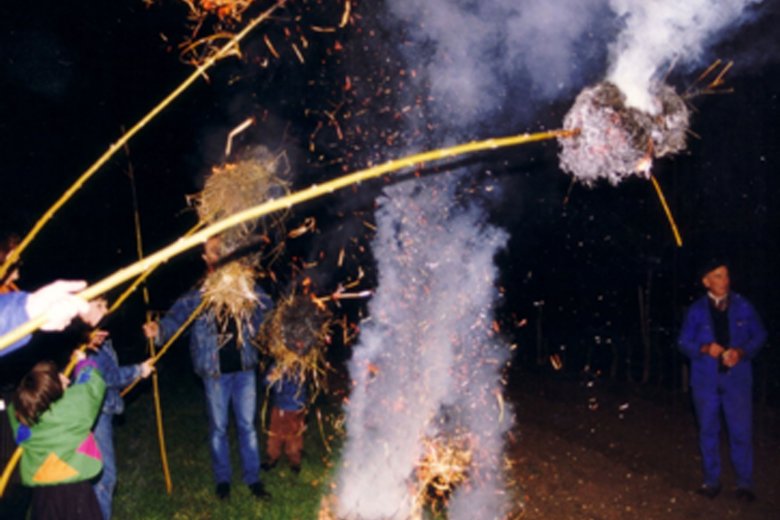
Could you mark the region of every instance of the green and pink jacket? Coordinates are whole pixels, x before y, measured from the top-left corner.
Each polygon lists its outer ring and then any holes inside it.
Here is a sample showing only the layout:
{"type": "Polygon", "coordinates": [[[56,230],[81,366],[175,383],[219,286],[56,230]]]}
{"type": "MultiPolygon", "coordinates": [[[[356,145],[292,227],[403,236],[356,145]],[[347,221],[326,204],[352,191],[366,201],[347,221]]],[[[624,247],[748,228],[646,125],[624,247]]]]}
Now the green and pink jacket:
{"type": "Polygon", "coordinates": [[[103,466],[102,457],[91,431],[100,410],[106,386],[94,360],[87,359],[80,362],[74,371],[73,382],[64,392],[63,396],[41,415],[38,422],[31,427],[19,423],[15,416],[14,407],[10,406],[8,411],[17,444],[23,448],[20,470],[23,484],[27,486],[46,486],[85,481],[99,474],[103,466]]]}

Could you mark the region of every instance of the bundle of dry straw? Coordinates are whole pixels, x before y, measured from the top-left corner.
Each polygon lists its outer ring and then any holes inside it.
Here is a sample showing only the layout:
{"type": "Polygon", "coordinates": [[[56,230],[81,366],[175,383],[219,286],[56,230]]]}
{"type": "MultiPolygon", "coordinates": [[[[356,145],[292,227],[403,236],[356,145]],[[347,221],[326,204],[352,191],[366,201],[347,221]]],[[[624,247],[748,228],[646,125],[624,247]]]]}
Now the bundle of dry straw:
{"type": "Polygon", "coordinates": [[[268,382],[272,384],[285,375],[299,381],[307,381],[314,390],[311,394],[311,401],[325,386],[325,349],[329,340],[329,331],[331,323],[331,314],[326,310],[322,310],[306,295],[291,295],[280,300],[271,315],[262,326],[259,338],[261,347],[274,360],[276,369],[268,376],[268,382]]]}

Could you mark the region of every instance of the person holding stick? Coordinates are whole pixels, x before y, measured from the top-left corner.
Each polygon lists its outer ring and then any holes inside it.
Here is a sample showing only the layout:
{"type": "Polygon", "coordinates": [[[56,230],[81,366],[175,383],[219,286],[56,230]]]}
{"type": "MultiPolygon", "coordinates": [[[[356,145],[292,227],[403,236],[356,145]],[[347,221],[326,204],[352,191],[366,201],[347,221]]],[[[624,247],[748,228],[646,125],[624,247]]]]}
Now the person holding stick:
{"type": "MultiPolygon", "coordinates": [[[[238,431],[239,449],[243,471],[242,479],[256,498],[270,498],[260,479],[260,454],[255,423],[257,410],[256,377],[259,353],[250,341],[258,330],[267,310],[273,306],[270,297],[256,285],[253,290],[244,295],[251,304],[251,313],[237,320],[232,315],[222,320],[214,308],[208,307],[194,322],[190,335],[190,352],[195,372],[203,380],[209,421],[209,443],[217,497],[222,500],[230,498],[231,482],[231,469],[228,436],[228,408],[232,405],[238,431]]],[[[177,330],[197,308],[206,295],[204,290],[193,289],[179,298],[161,320],[144,324],[143,331],[146,336],[160,345],[177,330]]],[[[229,265],[220,262],[223,257],[220,237],[212,237],[205,243],[203,256],[209,275],[229,265]]]]}
{"type": "MultiPolygon", "coordinates": [[[[106,391],[99,416],[93,430],[95,440],[103,456],[103,471],[93,486],[104,520],[110,520],[112,509],[113,495],[116,484],[116,465],[113,438],[113,417],[124,412],[124,402],[119,393],[123,387],[138,378],[148,378],[154,369],[150,358],[138,364],[119,366],[117,356],[107,330],[95,329],[90,332],[87,342],[88,358],[94,360],[106,384],[106,391]]],[[[91,312],[81,319],[89,326],[96,327],[106,311],[107,303],[105,299],[99,298],[90,302],[91,312]]]]}

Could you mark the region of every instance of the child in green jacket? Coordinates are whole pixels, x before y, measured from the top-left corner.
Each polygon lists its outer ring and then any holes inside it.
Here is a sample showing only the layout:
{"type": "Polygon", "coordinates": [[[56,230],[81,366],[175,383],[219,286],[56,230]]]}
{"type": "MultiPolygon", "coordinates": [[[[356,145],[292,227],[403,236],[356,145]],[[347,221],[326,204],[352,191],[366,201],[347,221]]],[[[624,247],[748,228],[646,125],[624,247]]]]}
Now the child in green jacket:
{"type": "Polygon", "coordinates": [[[82,358],[73,372],[74,384],[58,372],[55,364],[49,361],[38,362],[20,383],[8,411],[17,444],[23,449],[20,470],[22,483],[33,488],[31,519],[36,520],[102,520],[102,514],[90,480],[102,471],[102,456],[94,440],[91,429],[99,412],[105,391],[105,384],[94,361],[82,358]]]}

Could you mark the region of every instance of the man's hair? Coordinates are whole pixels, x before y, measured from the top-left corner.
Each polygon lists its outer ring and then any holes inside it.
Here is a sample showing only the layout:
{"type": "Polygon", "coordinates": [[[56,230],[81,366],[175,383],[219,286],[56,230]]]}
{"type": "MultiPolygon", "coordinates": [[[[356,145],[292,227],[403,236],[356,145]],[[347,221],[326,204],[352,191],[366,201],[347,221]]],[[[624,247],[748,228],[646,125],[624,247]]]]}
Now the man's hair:
{"type": "Polygon", "coordinates": [[[40,417],[51,405],[63,395],[64,391],[56,365],[51,361],[41,361],[34,366],[30,372],[23,377],[13,397],[13,402],[17,419],[23,424],[31,426],[37,423],[40,417]]]}

